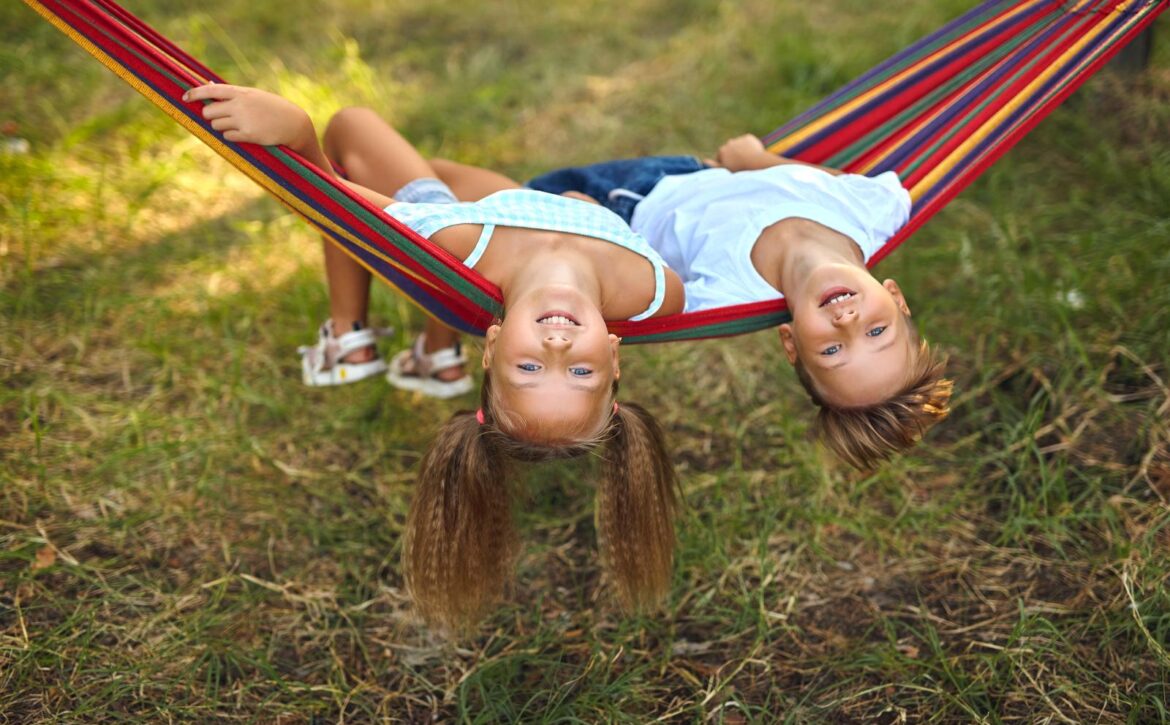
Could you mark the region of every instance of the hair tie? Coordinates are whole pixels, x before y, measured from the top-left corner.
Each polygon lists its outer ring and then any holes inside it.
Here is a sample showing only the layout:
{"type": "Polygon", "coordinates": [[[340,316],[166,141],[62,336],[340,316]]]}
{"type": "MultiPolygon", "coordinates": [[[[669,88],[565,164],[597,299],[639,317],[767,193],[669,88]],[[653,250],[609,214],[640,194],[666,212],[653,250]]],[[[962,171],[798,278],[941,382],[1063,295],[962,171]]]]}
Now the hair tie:
{"type": "Polygon", "coordinates": [[[477,422],[482,426],[485,422],[484,409],[480,408],[476,411],[475,415],[477,422]]]}
{"type": "Polygon", "coordinates": [[[613,414],[617,414],[619,410],[619,405],[617,401],[615,400],[613,404],[613,406],[612,410],[613,414]]]}

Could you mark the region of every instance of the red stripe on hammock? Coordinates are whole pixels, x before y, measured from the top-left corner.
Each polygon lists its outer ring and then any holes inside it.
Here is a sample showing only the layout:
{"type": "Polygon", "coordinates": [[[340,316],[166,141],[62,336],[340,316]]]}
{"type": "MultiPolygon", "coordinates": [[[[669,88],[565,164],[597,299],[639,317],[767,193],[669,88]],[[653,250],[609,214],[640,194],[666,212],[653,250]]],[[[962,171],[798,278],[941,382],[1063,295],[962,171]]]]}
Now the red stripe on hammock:
{"type": "MultiPolygon", "coordinates": [[[[313,200],[310,205],[336,219],[345,219],[356,235],[409,270],[413,277],[426,280],[445,292],[442,297],[457,317],[477,326],[485,319],[490,323],[492,315],[462,295],[451,295],[449,285],[392,244],[383,233],[374,229],[323,192],[262,146],[221,141],[226,145],[234,146],[249,156],[256,166],[269,175],[282,180],[313,200]]],[[[184,88],[128,50],[132,47],[193,85],[199,81],[123,26],[113,21],[84,1],[67,6],[57,0],[41,0],[61,19],[178,107],[184,88]],[[112,36],[92,32],[95,27],[112,36]]],[[[497,288],[444,250],[416,233],[361,197],[339,184],[334,184],[347,196],[441,262],[463,280],[497,301],[502,299],[497,288]]],[[[306,172],[321,175],[314,166],[294,152],[285,150],[304,165],[306,172]]],[[[187,108],[200,117],[201,102],[187,104],[187,108]]]]}
{"type": "Polygon", "coordinates": [[[1070,25],[1075,30],[1056,46],[1044,45],[1020,59],[1021,66],[1034,59],[1039,60],[1029,70],[1007,84],[994,89],[998,97],[971,118],[957,118],[939,131],[936,137],[946,139],[927,156],[922,156],[930,150],[930,143],[923,143],[920,151],[908,158],[903,164],[903,168],[910,166],[918,157],[923,159],[921,165],[902,179],[904,185],[911,188],[935,169],[938,163],[944,160],[956,149],[969,140],[969,131],[980,127],[1018,97],[1018,93],[1048,70],[1061,55],[1078,42],[1094,26],[1090,15],[1078,21],[1071,17],[1067,22],[1063,20],[1058,25],[1070,25]]]}
{"type": "MultiPolygon", "coordinates": [[[[705,310],[667,315],[635,322],[627,321],[617,321],[607,322],[610,331],[621,336],[648,336],[710,326],[716,326],[745,319],[784,312],[787,308],[785,300],[780,299],[726,306],[705,310]]],[[[712,333],[709,337],[722,336],[717,333],[712,333]]]]}
{"type": "Polygon", "coordinates": [[[191,85],[199,84],[199,79],[186,68],[178,64],[149,44],[147,40],[113,19],[103,11],[94,9],[93,4],[83,0],[67,4],[54,0],[43,0],[44,5],[53,7],[60,18],[138,77],[146,81],[164,95],[173,96],[175,89],[182,90],[173,80],[133,53],[131,49],[152,60],[171,74],[191,85]]]}
{"type": "Polygon", "coordinates": [[[955,89],[915,116],[906,120],[900,128],[889,133],[885,139],[878,140],[875,145],[860,155],[850,164],[850,168],[863,168],[873,160],[883,158],[900,150],[913,149],[897,166],[899,172],[913,164],[915,160],[925,154],[936,139],[945,137],[965,122],[963,113],[957,113],[946,123],[932,130],[928,125],[915,132],[914,128],[925,120],[947,112],[961,98],[963,110],[976,107],[984,100],[1003,89],[992,82],[976,96],[965,96],[986,79],[1019,62],[1019,58],[1010,54],[997,61],[991,66],[955,89]]]}
{"type": "Polygon", "coordinates": [[[112,15],[135,32],[141,35],[154,44],[166,50],[172,58],[179,61],[189,69],[206,78],[220,82],[224,81],[212,70],[184,51],[167,38],[156,31],[149,25],[110,0],[95,0],[92,4],[96,4],[112,15]]]}
{"type": "MultiPolygon", "coordinates": [[[[927,74],[873,106],[865,107],[864,111],[842,128],[802,150],[799,157],[803,160],[815,163],[821,162],[854,143],[895,116],[901,110],[912,104],[955,75],[956,69],[967,67],[972,59],[984,55],[988,48],[993,48],[1004,41],[1002,37],[991,36],[927,74]]],[[[1025,23],[1017,23],[1006,37],[1017,35],[1027,27],[1025,23]]]]}
{"type": "MultiPolygon", "coordinates": [[[[1074,75],[1071,81],[1037,108],[1030,117],[1006,134],[962,175],[936,195],[923,209],[923,220],[907,232],[912,231],[952,199],[1010,149],[1125,46],[1129,42],[1146,28],[1158,13],[1154,13],[1126,32],[1119,41],[1111,43],[1105,52],[1074,75]]],[[[883,246],[882,257],[889,253],[883,246]]]]}

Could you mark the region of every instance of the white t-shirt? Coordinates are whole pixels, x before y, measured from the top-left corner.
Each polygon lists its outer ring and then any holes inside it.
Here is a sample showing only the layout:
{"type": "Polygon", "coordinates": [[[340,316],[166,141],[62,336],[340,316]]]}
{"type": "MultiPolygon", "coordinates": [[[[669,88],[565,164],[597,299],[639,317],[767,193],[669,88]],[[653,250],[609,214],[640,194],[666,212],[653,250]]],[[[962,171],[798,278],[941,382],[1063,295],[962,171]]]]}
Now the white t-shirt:
{"type": "Polygon", "coordinates": [[[735,172],[720,168],[664,177],[635,209],[630,226],[647,239],[684,281],[687,312],[780,298],[781,294],[764,280],[751,263],[751,252],[763,229],[783,219],[797,217],[814,221],[855,240],[867,261],[908,219],[912,201],[893,171],[873,177],[851,174],[835,175],[804,164],[785,164],[760,170],[735,172]]]}

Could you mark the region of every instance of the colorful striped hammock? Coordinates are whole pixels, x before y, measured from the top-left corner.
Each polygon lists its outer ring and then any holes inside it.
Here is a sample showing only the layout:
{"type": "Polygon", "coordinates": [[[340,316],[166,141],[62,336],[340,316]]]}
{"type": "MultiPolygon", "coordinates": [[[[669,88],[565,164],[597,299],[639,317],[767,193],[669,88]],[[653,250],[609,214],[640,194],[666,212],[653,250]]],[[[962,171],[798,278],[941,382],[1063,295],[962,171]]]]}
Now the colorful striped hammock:
{"type": "MultiPolygon", "coordinates": [[[[911,219],[869,262],[880,261],[1008,149],[1168,7],[1169,0],[988,0],[855,80],[763,139],[773,152],[858,173],[898,172],[914,201],[911,219]]],[[[436,318],[458,330],[480,335],[503,310],[500,290],[458,260],[335,182],[333,178],[284,148],[228,143],[203,120],[197,104],[182,103],[181,94],[194,85],[224,80],[111,0],[24,0],[33,9],[386,282],[400,290],[436,318]]],[[[609,326],[627,342],[656,342],[741,334],[780,324],[788,318],[783,300],[744,304],[609,326]]]]}

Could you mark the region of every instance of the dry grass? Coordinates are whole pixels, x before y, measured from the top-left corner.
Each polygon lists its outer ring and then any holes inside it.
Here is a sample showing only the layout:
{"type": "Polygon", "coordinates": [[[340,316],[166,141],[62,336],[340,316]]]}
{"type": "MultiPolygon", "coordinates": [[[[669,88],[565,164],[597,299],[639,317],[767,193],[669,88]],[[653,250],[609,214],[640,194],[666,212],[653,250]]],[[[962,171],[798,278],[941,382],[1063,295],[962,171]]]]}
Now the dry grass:
{"type": "MultiPolygon", "coordinates": [[[[1165,721],[1170,664],[1170,369],[1168,61],[1163,48],[1147,77],[1093,82],[920,233],[881,270],[900,281],[926,334],[950,353],[959,390],[953,416],[917,451],[866,477],[838,467],[808,440],[811,412],[771,335],[626,350],[622,393],[658,413],[675,449],[685,495],[673,591],[661,613],[622,616],[600,578],[592,519],[593,467],[559,463],[530,469],[518,518],[525,543],[508,601],[473,635],[451,642],[418,625],[402,592],[400,539],[418,459],[432,432],[455,407],[394,392],[377,382],[335,390],[303,390],[296,381],[295,346],[308,340],[325,306],[317,239],[22,7],[0,6],[0,20],[17,38],[0,51],[0,121],[16,120],[33,153],[0,161],[0,722],[214,721],[305,722],[1152,722],[1165,721]]],[[[630,153],[704,151],[741,130],[765,131],[966,5],[919,2],[896,14],[847,0],[806,7],[775,3],[657,2],[481,6],[292,0],[281,5],[141,2],[133,8],[229,76],[284,90],[324,115],[340,104],[378,100],[424,149],[524,175],[563,163],[630,153]]],[[[377,321],[395,324],[405,345],[418,315],[382,290],[374,298],[377,321]]]]}

